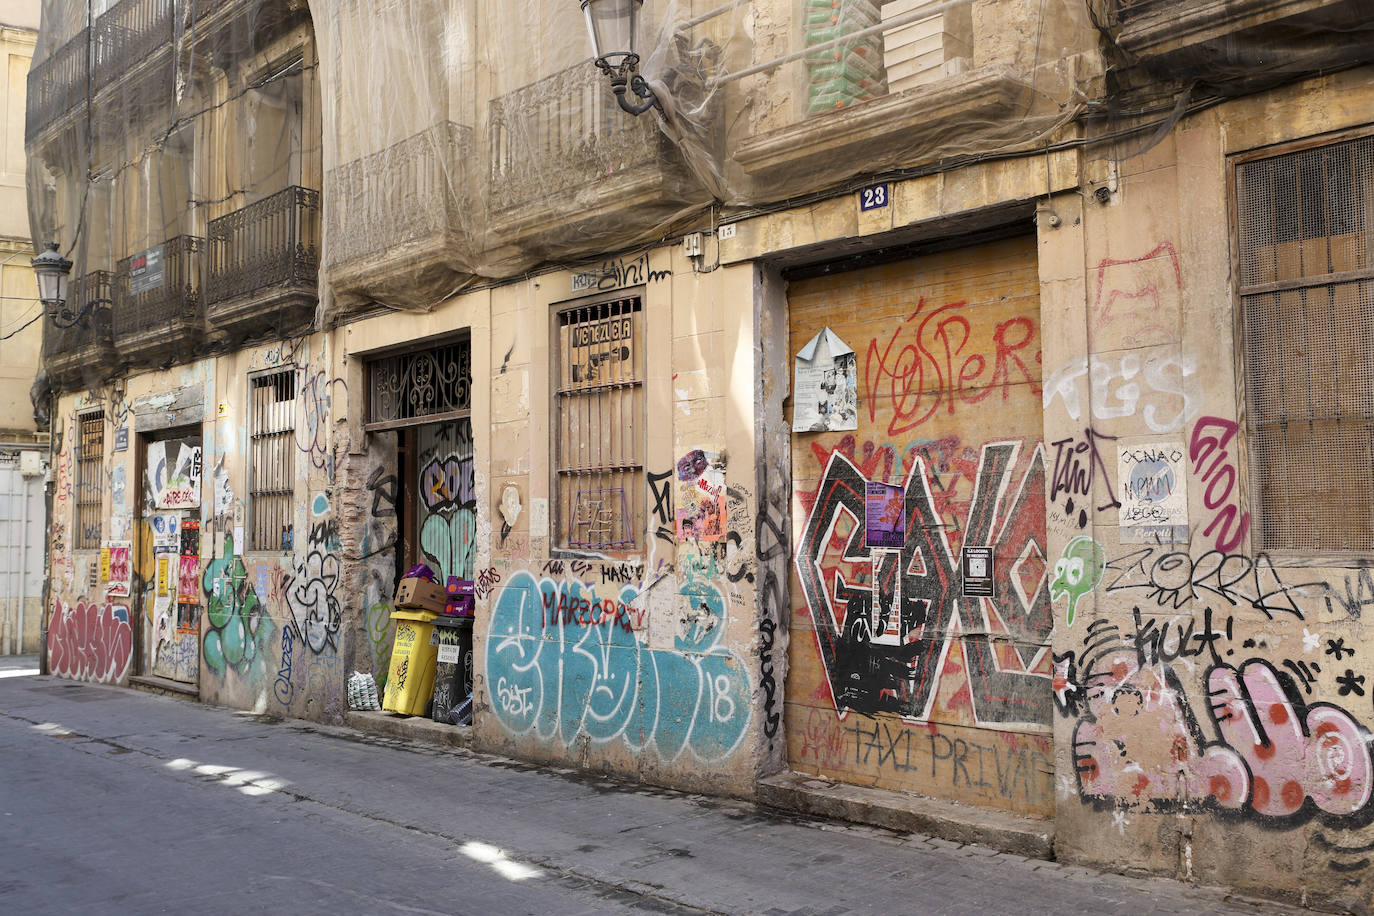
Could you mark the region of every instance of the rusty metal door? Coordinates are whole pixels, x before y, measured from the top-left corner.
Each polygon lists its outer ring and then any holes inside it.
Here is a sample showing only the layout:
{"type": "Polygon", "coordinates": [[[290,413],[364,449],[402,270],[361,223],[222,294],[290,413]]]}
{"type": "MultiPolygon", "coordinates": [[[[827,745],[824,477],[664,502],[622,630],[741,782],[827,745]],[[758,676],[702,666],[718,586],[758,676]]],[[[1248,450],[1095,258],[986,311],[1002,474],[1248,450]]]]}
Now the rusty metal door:
{"type": "Polygon", "coordinates": [[[1039,300],[1034,236],[1024,236],[838,274],[789,278],[791,352],[797,356],[792,394],[793,600],[785,711],[790,766],[845,781],[1042,815],[1053,814],[1050,668],[1051,617],[1047,578],[1039,300]]]}

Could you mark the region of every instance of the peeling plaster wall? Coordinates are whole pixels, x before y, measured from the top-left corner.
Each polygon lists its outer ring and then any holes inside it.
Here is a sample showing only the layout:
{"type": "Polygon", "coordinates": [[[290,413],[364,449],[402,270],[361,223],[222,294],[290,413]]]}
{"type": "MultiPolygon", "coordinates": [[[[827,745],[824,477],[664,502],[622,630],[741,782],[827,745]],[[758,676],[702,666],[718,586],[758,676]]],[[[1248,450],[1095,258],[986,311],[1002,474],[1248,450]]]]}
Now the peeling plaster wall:
{"type": "Polygon", "coordinates": [[[1185,120],[1153,150],[1123,164],[1119,190],[1105,206],[1071,193],[1053,199],[1062,226],[1040,229],[1045,350],[1045,440],[1048,448],[1050,553],[1056,576],[1054,637],[1058,795],[1056,853],[1063,859],[1116,868],[1137,868],[1365,912],[1374,890],[1368,865],[1374,785],[1369,727],[1374,724],[1369,675],[1374,646],[1361,619],[1370,584],[1361,560],[1303,560],[1258,549],[1250,519],[1260,502],[1249,484],[1238,318],[1229,244],[1227,155],[1354,126],[1367,117],[1370,101],[1366,68],[1234,103],[1185,120]],[[1169,474],[1169,489],[1186,488],[1186,529],[1165,528],[1148,537],[1124,522],[1127,489],[1169,474]]]}

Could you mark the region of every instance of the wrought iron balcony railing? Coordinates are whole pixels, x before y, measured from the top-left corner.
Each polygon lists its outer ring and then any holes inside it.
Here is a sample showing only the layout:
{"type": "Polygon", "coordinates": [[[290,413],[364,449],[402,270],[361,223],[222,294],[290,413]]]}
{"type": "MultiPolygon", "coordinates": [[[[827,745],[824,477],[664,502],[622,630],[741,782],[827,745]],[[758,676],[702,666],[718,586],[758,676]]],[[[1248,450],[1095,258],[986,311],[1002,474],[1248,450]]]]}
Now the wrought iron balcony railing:
{"type": "Polygon", "coordinates": [[[589,60],[490,101],[489,105],[491,198],[493,209],[507,211],[543,197],[578,188],[641,167],[650,166],[659,160],[659,132],[652,117],[632,118],[620,111],[601,74],[589,60]]]}
{"type": "Polygon", "coordinates": [[[30,141],[47,125],[80,103],[86,96],[89,67],[89,29],[82,29],[76,36],[30,70],[27,78],[26,141],[30,141]]]}
{"type": "Polygon", "coordinates": [[[116,272],[113,323],[115,340],[121,351],[175,347],[202,330],[203,320],[202,278],[205,241],[199,237],[179,236],[168,240],[161,245],[160,281],[149,288],[134,292],[131,286],[131,257],[119,261],[116,272]]]}
{"type": "Polygon", "coordinates": [[[468,177],[467,165],[472,151],[472,129],[452,122],[444,122],[372,154],[331,169],[326,183],[328,194],[329,264],[333,266],[426,239],[438,239],[461,229],[461,206],[468,177]]]}
{"type": "Polygon", "coordinates": [[[276,287],[289,286],[315,288],[319,259],[319,191],[293,186],[210,222],[208,230],[209,256],[208,299],[211,303],[224,302],[276,287]]]}
{"type": "Polygon", "coordinates": [[[82,320],[71,327],[60,327],[49,319],[44,322],[43,350],[45,358],[61,360],[85,360],[93,349],[106,348],[112,345],[112,335],[110,304],[113,292],[113,273],[98,269],[76,279],[71,283],[68,292],[68,304],[71,312],[78,312],[95,300],[108,300],[103,304],[91,307],[82,320]]]}
{"type": "Polygon", "coordinates": [[[93,86],[98,91],[164,46],[170,46],[177,14],[184,6],[176,0],[121,0],[97,19],[95,26],[93,86]]]}

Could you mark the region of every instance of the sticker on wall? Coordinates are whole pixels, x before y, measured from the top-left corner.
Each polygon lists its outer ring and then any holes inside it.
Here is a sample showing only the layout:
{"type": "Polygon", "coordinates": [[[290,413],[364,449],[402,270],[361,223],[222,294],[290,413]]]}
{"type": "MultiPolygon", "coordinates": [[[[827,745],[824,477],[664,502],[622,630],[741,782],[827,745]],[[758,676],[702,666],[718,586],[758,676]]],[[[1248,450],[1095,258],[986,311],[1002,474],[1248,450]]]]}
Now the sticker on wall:
{"type": "Polygon", "coordinates": [[[111,551],[109,546],[100,548],[99,555],[99,581],[106,582],[110,581],[111,567],[111,551]]]}
{"type": "Polygon", "coordinates": [[[533,497],[530,504],[530,537],[548,537],[549,523],[549,509],[547,497],[533,497]]]}
{"type": "Polygon", "coordinates": [[[902,487],[879,482],[868,481],[865,490],[865,505],[866,545],[870,547],[904,547],[905,521],[904,491],[902,487]]]}
{"type": "Polygon", "coordinates": [[[1187,543],[1188,536],[1185,453],[1181,442],[1161,442],[1119,447],[1117,459],[1119,485],[1121,489],[1119,519],[1121,541],[1131,543],[1187,543]]]}
{"type": "Polygon", "coordinates": [[[964,597],[994,597],[993,579],[994,565],[993,548],[985,546],[964,546],[962,550],[961,567],[963,584],[962,593],[964,597]]]}
{"type": "Polygon", "coordinates": [[[858,429],[856,354],[832,331],[826,326],[798,352],[795,359],[793,399],[794,409],[793,430],[797,432],[819,432],[858,429]]]}
{"type": "Polygon", "coordinates": [[[230,510],[233,500],[233,493],[224,464],[224,457],[222,454],[217,461],[214,473],[214,514],[217,516],[225,514],[230,510]]]}
{"type": "Polygon", "coordinates": [[[129,429],[126,425],[116,429],[114,433],[114,440],[113,451],[118,452],[127,451],[129,443],[129,429]]]}
{"type": "Polygon", "coordinates": [[[678,498],[676,512],[676,538],[681,541],[724,541],[727,526],[725,496],[725,463],[717,453],[694,448],[677,462],[678,498]]]}
{"type": "Polygon", "coordinates": [[[155,559],[156,571],[156,597],[164,597],[169,595],[170,571],[173,554],[165,552],[158,552],[155,559]]]}

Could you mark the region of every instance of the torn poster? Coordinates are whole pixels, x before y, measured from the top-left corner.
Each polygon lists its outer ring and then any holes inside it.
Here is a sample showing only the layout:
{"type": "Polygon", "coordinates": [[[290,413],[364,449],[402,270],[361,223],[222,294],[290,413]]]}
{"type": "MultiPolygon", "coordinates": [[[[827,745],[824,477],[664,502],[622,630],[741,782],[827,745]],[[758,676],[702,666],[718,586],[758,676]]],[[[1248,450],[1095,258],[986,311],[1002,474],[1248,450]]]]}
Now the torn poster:
{"type": "Polygon", "coordinates": [[[819,432],[858,429],[856,354],[832,331],[826,326],[798,352],[795,359],[793,399],[793,430],[797,432],[819,432]]]}
{"type": "Polygon", "coordinates": [[[676,512],[676,538],[681,541],[724,541],[727,525],[725,498],[725,465],[723,459],[716,453],[693,448],[677,462],[678,496],[676,512]]]}

